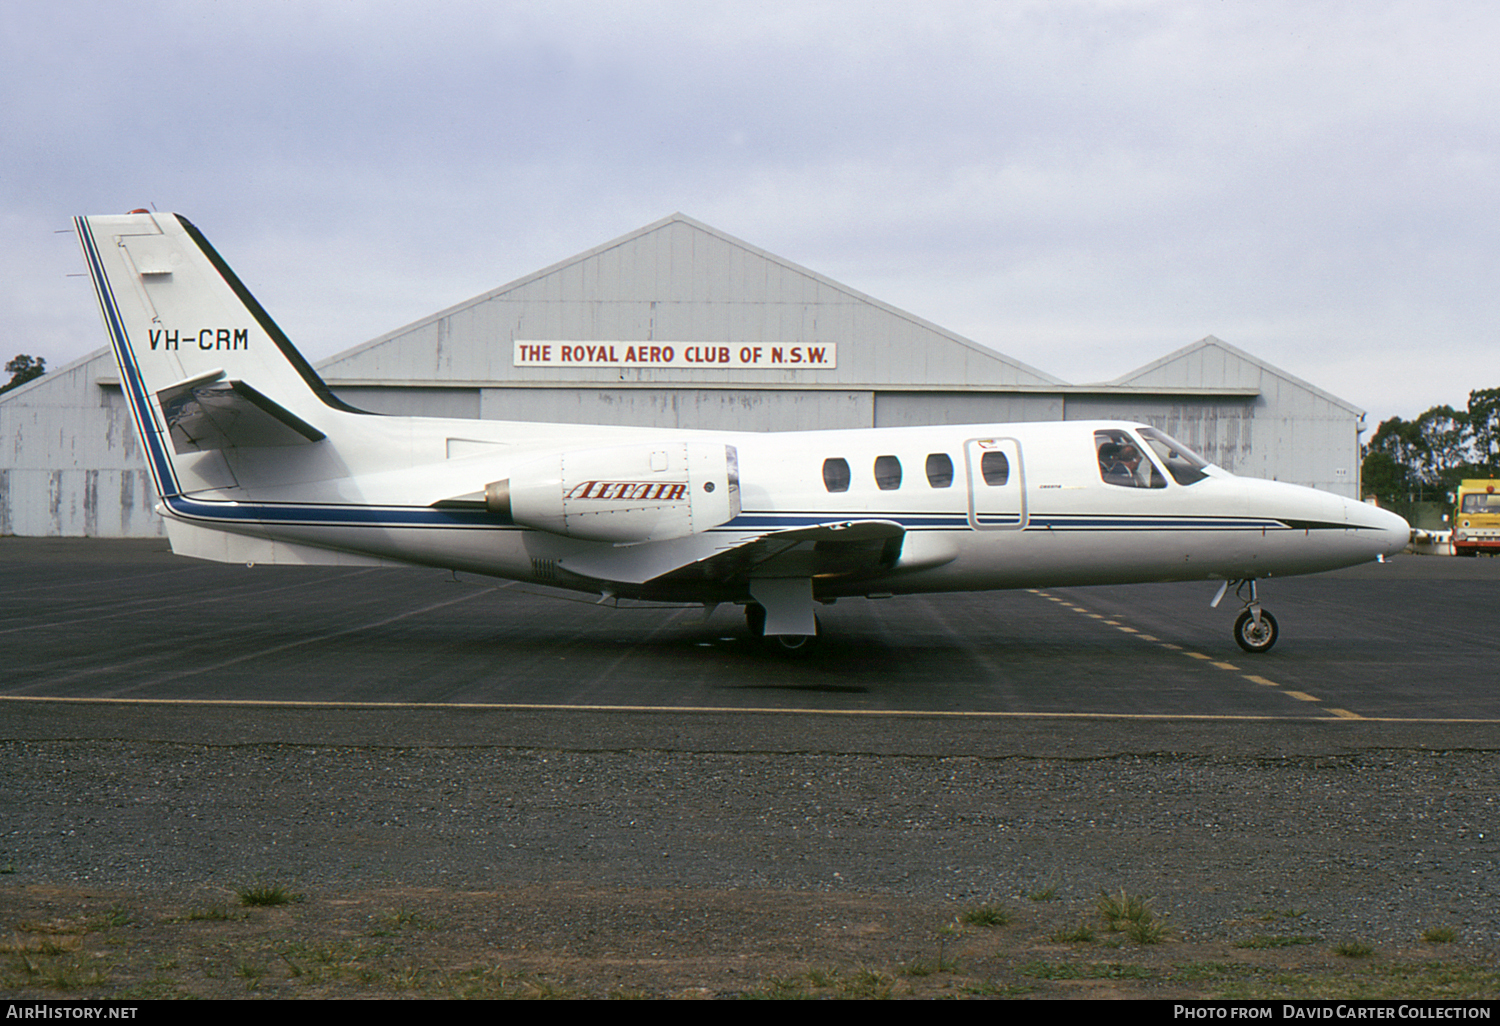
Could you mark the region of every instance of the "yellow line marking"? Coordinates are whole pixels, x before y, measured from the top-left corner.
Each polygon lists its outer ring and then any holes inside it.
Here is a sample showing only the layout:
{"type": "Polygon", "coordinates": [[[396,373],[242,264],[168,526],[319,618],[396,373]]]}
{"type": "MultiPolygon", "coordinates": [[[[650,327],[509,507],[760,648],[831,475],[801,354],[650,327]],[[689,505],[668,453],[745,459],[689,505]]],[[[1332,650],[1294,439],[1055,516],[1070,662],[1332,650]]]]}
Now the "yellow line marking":
{"type": "MultiPolygon", "coordinates": [[[[1287,716],[1263,714],[1211,714],[916,710],[890,709],[846,710],[760,707],[577,705],[527,703],[343,702],[248,700],[77,698],[23,695],[0,695],[0,701],[85,705],[204,706],[233,708],[370,709],[408,709],[579,712],[820,715],[850,717],[907,717],[1002,719],[1053,719],[1223,721],[1324,721],[1348,718],[1340,715],[1320,716],[1287,716]]],[[[1497,718],[1358,717],[1365,723],[1500,724],[1497,718]]]]}
{"type": "MultiPolygon", "coordinates": [[[[1190,651],[1184,651],[1181,646],[1161,641],[1153,636],[1142,633],[1134,628],[1106,618],[1102,615],[1090,613],[1085,609],[1041,592],[1032,591],[1062,603],[1067,607],[1118,629],[1123,632],[1135,634],[1143,640],[1155,642],[1167,649],[1181,651],[1188,657],[1210,662],[1215,668],[1238,672],[1241,668],[1230,662],[1214,660],[1211,655],[1190,651]]],[[[1344,709],[1329,709],[1336,719],[1370,721],[1370,719],[1344,709]]],[[[1284,693],[1298,701],[1317,703],[1321,700],[1304,692],[1287,689],[1284,693]]],[[[1244,674],[1244,679],[1263,686],[1280,687],[1278,683],[1258,675],[1244,674]]],[[[1408,721],[1404,719],[1400,722],[1440,722],[1420,719],[1408,721]]],[[[1461,720],[1452,722],[1490,722],[1461,720]]],[[[1210,718],[1240,718],[1215,716],[1210,718]]],[[[1383,720],[1391,723],[1397,720],[1383,720]]]]}

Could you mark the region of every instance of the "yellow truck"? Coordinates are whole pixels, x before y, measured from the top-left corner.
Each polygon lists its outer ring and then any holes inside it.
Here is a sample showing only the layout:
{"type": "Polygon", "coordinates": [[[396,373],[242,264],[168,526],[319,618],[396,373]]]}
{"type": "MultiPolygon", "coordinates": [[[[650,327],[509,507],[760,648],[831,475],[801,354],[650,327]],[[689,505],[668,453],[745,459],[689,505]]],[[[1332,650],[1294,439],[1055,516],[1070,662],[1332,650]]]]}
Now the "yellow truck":
{"type": "Polygon", "coordinates": [[[1455,518],[1452,538],[1454,554],[1473,557],[1484,551],[1492,555],[1500,552],[1500,479],[1463,479],[1455,497],[1455,518]]]}

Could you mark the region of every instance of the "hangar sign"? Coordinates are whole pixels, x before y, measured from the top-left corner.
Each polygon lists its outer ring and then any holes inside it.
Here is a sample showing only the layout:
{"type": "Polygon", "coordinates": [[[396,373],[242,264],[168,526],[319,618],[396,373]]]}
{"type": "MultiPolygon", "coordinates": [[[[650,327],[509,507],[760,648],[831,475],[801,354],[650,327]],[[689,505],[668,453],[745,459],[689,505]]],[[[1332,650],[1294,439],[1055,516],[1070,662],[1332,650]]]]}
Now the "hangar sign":
{"type": "Polygon", "coordinates": [[[707,342],[514,340],[513,367],[567,367],[626,368],[814,370],[837,369],[836,343],[729,343],[707,342]]]}

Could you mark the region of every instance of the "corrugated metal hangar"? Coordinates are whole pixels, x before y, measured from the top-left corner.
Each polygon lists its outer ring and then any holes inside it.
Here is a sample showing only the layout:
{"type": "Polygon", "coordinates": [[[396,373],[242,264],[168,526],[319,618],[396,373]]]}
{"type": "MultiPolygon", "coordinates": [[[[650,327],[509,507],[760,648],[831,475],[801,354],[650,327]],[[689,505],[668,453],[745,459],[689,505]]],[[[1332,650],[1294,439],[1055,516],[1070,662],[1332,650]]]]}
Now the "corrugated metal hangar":
{"type": "MultiPolygon", "coordinates": [[[[1109,383],[1072,385],[678,213],[322,362],[317,369],[341,399],[372,412],[454,417],[773,431],[929,424],[1116,418],[1152,423],[1236,474],[1279,479],[1357,498],[1362,410],[1215,338],[1207,337],[1109,383]]],[[[0,535],[145,537],[163,532],[111,353],[101,350],[0,396],[0,535]]]]}

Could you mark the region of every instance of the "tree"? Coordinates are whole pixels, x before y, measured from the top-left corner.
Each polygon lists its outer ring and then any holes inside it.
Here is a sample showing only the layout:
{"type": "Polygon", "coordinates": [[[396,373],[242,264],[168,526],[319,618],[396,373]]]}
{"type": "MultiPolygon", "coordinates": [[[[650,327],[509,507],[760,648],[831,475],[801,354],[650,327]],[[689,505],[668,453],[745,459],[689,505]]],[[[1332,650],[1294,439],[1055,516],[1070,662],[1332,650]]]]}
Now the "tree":
{"type": "Polygon", "coordinates": [[[1500,477],[1500,389],[1471,390],[1468,405],[1469,424],[1473,445],[1475,463],[1483,467],[1485,472],[1475,475],[1479,477],[1500,477]]]}
{"type": "Polygon", "coordinates": [[[1424,484],[1446,491],[1456,487],[1459,480],[1466,476],[1472,463],[1469,413],[1444,405],[1431,408],[1419,416],[1416,425],[1421,442],[1420,448],[1422,459],[1416,468],[1418,476],[1424,484]]]}
{"type": "Polygon", "coordinates": [[[1376,496],[1382,506],[1391,507],[1402,501],[1417,488],[1408,466],[1396,460],[1389,452],[1369,448],[1360,467],[1363,494],[1376,496]]]}
{"type": "Polygon", "coordinates": [[[1471,391],[1467,409],[1459,410],[1447,405],[1431,407],[1412,422],[1397,417],[1381,422],[1365,448],[1361,468],[1364,494],[1376,496],[1384,506],[1414,501],[1440,501],[1465,478],[1500,477],[1500,388],[1471,391]]]}
{"type": "Polygon", "coordinates": [[[4,369],[12,374],[11,381],[0,388],[0,394],[45,374],[45,359],[32,357],[28,355],[18,355],[6,363],[4,369]]]}

